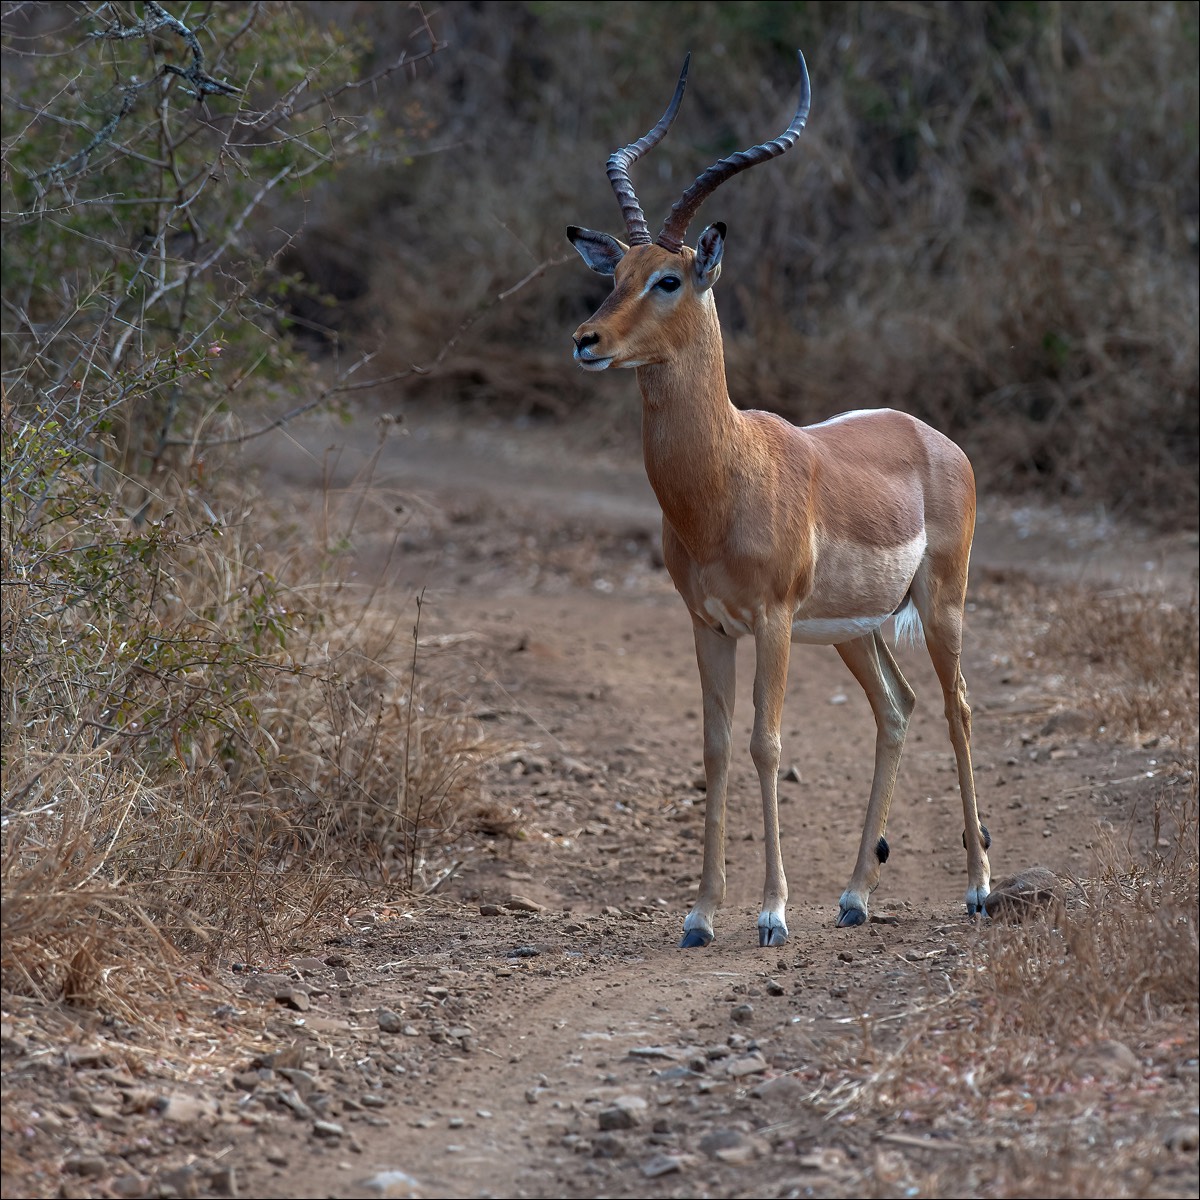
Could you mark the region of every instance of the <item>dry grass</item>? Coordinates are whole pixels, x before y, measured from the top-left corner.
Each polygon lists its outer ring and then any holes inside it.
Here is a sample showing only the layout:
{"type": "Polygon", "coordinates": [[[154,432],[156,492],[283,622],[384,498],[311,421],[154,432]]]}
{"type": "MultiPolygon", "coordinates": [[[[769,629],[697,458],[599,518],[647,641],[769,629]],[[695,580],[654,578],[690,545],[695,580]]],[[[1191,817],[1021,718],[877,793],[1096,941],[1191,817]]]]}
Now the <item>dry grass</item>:
{"type": "Polygon", "coordinates": [[[25,582],[3,589],[5,727],[4,732],[3,985],[12,992],[146,1017],[149,997],[167,998],[180,966],[232,955],[251,962],[291,945],[313,927],[339,917],[367,888],[421,888],[431,883],[429,855],[455,838],[478,800],[479,780],[494,748],[435,660],[419,647],[420,603],[400,614],[348,584],[336,546],[352,541],[354,518],[370,500],[372,482],[366,477],[328,506],[327,540],[282,541],[250,494],[240,492],[217,536],[180,493],[144,571],[128,556],[130,529],[112,516],[88,524],[89,539],[111,524],[108,564],[128,572],[119,593],[97,608],[62,601],[73,585],[61,563],[85,530],[60,523],[56,550],[29,571],[30,543],[5,537],[6,573],[25,582]]]}
{"type": "Polygon", "coordinates": [[[1098,724],[1114,734],[1138,740],[1162,735],[1183,746],[1195,746],[1197,714],[1200,703],[1200,605],[1195,591],[1186,600],[1127,590],[1101,593],[1074,586],[1046,596],[1043,614],[1047,625],[1033,648],[1038,659],[1063,671],[1098,724]]]}
{"type": "MultiPolygon", "coordinates": [[[[1090,714],[1095,735],[1174,746],[1166,771],[1133,787],[1129,828],[1100,827],[1088,876],[1071,882],[1066,901],[1021,924],[993,922],[979,930],[962,961],[945,969],[943,997],[908,1015],[898,1043],[867,1027],[862,1047],[848,1048],[840,1086],[819,1100],[836,1113],[874,1114],[920,1137],[943,1138],[945,1166],[900,1181],[932,1196],[1184,1196],[1194,1185],[1194,1162],[1177,1154],[1181,1131],[1194,1130],[1200,1006],[1200,805],[1198,801],[1196,705],[1198,682],[1196,600],[1123,592],[1095,594],[1083,586],[1052,586],[1007,572],[980,587],[984,601],[1005,606],[1016,647],[1027,646],[1039,673],[1060,676],[1064,701],[1090,714]],[[985,1126],[999,1151],[984,1169],[969,1157],[950,1154],[957,1136],[966,1144],[985,1126]],[[1150,837],[1133,827],[1137,809],[1152,813],[1150,837]]],[[[897,1194],[884,1180],[877,1195],[897,1194]]]]}

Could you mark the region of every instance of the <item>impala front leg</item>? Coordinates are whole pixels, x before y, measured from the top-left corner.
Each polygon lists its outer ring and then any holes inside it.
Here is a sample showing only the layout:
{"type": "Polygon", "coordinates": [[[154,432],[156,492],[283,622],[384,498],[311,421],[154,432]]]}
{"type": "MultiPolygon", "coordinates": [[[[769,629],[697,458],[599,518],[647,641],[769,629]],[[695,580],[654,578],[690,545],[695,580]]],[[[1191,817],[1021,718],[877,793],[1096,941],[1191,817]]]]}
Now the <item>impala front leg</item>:
{"type": "Polygon", "coordinates": [[[756,669],[754,688],[755,719],[751,742],[751,755],[758,773],[762,797],[764,825],[765,880],[762,909],[758,920],[759,944],[763,947],[784,945],[788,937],[785,910],[788,893],[781,853],[777,787],[781,748],[780,732],[790,653],[791,615],[782,611],[762,613],[755,627],[756,669]]]}
{"type": "Polygon", "coordinates": [[[706,806],[702,877],[697,900],[684,922],[684,933],[680,946],[689,948],[709,945],[714,936],[713,919],[725,896],[725,822],[728,775],[732,744],[732,721],[735,697],[736,641],[711,629],[693,617],[696,651],[701,683],[703,704],[703,751],[706,786],[706,806]]]}

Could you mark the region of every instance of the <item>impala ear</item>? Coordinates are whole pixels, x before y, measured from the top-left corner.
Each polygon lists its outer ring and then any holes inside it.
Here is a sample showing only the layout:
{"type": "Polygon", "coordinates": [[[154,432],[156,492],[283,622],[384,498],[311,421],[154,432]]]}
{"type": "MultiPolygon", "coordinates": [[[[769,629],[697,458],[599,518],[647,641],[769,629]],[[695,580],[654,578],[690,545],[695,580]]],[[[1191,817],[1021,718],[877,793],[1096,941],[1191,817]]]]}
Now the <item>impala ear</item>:
{"type": "Polygon", "coordinates": [[[698,289],[702,291],[711,289],[719,277],[727,225],[721,222],[713,222],[700,236],[697,243],[693,268],[698,289]]]}
{"type": "Polygon", "coordinates": [[[567,237],[588,266],[597,273],[611,277],[629,247],[610,235],[574,226],[567,226],[567,237]]]}

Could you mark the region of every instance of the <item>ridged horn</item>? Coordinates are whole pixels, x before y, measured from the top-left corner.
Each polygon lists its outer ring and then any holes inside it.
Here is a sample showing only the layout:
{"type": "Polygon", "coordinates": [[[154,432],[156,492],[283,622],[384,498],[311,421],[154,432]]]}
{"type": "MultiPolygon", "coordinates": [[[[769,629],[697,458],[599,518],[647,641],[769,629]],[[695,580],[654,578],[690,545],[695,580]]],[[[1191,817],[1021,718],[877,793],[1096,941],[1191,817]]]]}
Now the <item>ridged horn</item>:
{"type": "Polygon", "coordinates": [[[661,141],[677,115],[685,89],[691,56],[689,52],[686,58],[671,102],[660,120],[647,134],[633,143],[612,153],[607,162],[607,174],[621,209],[631,244],[650,244],[651,238],[644,214],[636,195],[629,174],[629,169],[638,158],[661,141]]]}
{"type": "Polygon", "coordinates": [[[805,125],[810,109],[811,92],[809,76],[803,54],[797,50],[801,74],[801,93],[795,116],[786,130],[774,140],[721,159],[705,170],[683,194],[673,207],[655,243],[675,254],[681,250],[688,226],[702,202],[724,182],[735,174],[786,152],[794,144],[805,125]]]}

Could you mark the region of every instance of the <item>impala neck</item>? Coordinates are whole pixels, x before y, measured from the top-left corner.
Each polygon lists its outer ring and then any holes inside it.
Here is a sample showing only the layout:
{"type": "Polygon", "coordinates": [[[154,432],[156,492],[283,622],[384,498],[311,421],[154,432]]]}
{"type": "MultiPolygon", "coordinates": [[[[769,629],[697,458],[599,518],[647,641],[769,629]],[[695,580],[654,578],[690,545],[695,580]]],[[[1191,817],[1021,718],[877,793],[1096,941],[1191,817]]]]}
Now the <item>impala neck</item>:
{"type": "Polygon", "coordinates": [[[725,374],[722,341],[714,305],[695,335],[666,362],[636,368],[642,399],[642,433],[644,465],[665,517],[694,552],[702,551],[701,543],[724,534],[731,492],[730,481],[736,459],[742,418],[730,401],[725,374]]]}

